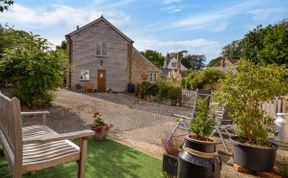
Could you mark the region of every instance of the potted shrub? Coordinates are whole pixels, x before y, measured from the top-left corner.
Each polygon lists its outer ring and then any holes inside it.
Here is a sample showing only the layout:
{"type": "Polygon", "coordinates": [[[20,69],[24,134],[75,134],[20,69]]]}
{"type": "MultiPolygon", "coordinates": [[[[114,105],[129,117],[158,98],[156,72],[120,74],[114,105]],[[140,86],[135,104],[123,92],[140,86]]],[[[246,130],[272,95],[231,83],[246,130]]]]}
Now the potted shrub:
{"type": "Polygon", "coordinates": [[[81,92],[82,86],[80,83],[77,83],[75,86],[76,90],[79,92],[81,92]]]}
{"type": "Polygon", "coordinates": [[[197,97],[197,105],[195,115],[191,121],[191,128],[192,134],[191,134],[185,138],[185,145],[183,146],[183,150],[179,153],[178,160],[178,170],[177,177],[186,178],[198,177],[205,178],[212,177],[216,178],[220,177],[221,161],[216,151],[216,146],[218,143],[213,139],[209,137],[212,133],[215,127],[215,117],[210,112],[209,108],[207,104],[208,97],[204,98],[197,97]]]}
{"type": "Polygon", "coordinates": [[[173,177],[173,176],[177,176],[177,157],[180,151],[183,141],[182,140],[177,138],[178,137],[172,137],[171,135],[166,138],[162,140],[163,149],[164,148],[166,153],[164,154],[163,155],[163,162],[162,166],[163,170],[164,171],[169,175],[173,177]]]}
{"type": "Polygon", "coordinates": [[[107,137],[109,129],[113,127],[113,125],[111,124],[107,124],[103,121],[102,116],[99,112],[96,112],[94,115],[94,121],[91,128],[91,129],[96,132],[95,133],[94,138],[97,140],[103,140],[107,137]]]}
{"type": "Polygon", "coordinates": [[[223,106],[228,105],[231,109],[229,114],[233,121],[237,127],[237,136],[231,138],[232,142],[232,149],[234,162],[241,166],[254,171],[268,171],[272,169],[275,161],[277,146],[274,144],[268,141],[268,137],[272,137],[275,133],[271,125],[273,122],[273,118],[265,113],[261,108],[261,103],[273,99],[274,97],[287,94],[288,87],[285,78],[287,72],[284,66],[269,65],[265,66],[254,65],[252,62],[241,60],[238,63],[237,71],[228,73],[225,79],[220,82],[218,88],[215,93],[216,100],[223,106]]]}

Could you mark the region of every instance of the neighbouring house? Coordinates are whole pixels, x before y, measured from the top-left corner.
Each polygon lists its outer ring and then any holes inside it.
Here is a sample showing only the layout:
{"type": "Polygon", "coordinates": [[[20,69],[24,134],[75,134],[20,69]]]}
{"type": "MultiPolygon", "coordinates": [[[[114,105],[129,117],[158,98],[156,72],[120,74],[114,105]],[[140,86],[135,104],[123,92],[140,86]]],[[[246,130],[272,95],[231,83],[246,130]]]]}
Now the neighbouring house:
{"type": "Polygon", "coordinates": [[[220,66],[216,67],[217,69],[225,71],[233,69],[231,70],[234,70],[236,66],[235,64],[238,60],[239,59],[234,59],[222,58],[220,64],[220,66]]]}
{"type": "Polygon", "coordinates": [[[144,81],[148,81],[155,82],[161,73],[161,70],[154,65],[140,53],[137,49],[133,47],[133,41],[109,22],[109,21],[102,16],[101,17],[90,23],[80,28],[79,27],[74,31],[66,35],[68,58],[69,64],[73,67],[68,71],[67,82],[67,87],[73,90],[75,89],[76,84],[81,84],[84,88],[87,83],[94,85],[97,91],[106,91],[111,90],[114,92],[125,92],[129,83],[136,85],[141,83],[144,81]]]}
{"type": "Polygon", "coordinates": [[[184,74],[189,70],[181,63],[182,57],[182,56],[177,53],[168,53],[165,58],[162,70],[165,75],[169,78],[177,80],[179,80],[186,75],[184,74]]]}

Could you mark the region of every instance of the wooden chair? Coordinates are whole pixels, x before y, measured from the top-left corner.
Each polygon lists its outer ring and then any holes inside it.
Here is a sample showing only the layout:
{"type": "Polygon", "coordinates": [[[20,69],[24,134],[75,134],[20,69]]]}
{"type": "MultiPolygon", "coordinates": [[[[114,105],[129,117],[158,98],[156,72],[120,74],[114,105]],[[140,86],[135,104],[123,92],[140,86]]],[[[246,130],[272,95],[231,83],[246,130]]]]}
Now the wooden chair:
{"type": "Polygon", "coordinates": [[[184,104],[189,100],[189,107],[191,107],[191,113],[189,114],[184,115],[182,114],[177,114],[173,113],[172,115],[176,117],[183,119],[178,121],[180,122],[178,124],[177,122],[177,127],[178,127],[183,130],[186,130],[188,134],[188,128],[190,125],[190,123],[194,115],[196,107],[198,92],[198,90],[193,91],[183,90],[182,93],[182,100],[185,100],[181,102],[184,104]]]}
{"type": "Polygon", "coordinates": [[[86,92],[91,91],[92,94],[95,90],[95,88],[93,84],[94,83],[88,82],[86,83],[85,84],[85,92],[88,93],[86,92]]]}
{"type": "Polygon", "coordinates": [[[16,98],[11,99],[7,97],[0,92],[0,143],[2,143],[5,156],[13,173],[13,178],[21,178],[24,173],[35,171],[61,164],[70,162],[77,161],[78,165],[78,178],[85,178],[85,170],[86,154],[88,137],[92,136],[94,132],[90,130],[81,131],[59,134],[45,125],[46,123],[46,116],[49,112],[46,111],[42,112],[21,112],[20,105],[20,101],[16,98]],[[42,125],[31,126],[22,128],[22,123],[21,116],[26,116],[29,115],[43,115],[42,120],[42,125]],[[75,139],[80,138],[80,148],[67,139],[75,139]]]}
{"type": "Polygon", "coordinates": [[[184,90],[184,93],[182,89],[182,102],[183,104],[187,102],[189,99],[191,109],[191,113],[188,115],[187,113],[186,115],[178,114],[173,113],[172,115],[178,118],[180,118],[179,119],[176,125],[172,131],[167,138],[166,142],[168,142],[174,137],[189,135],[189,130],[190,124],[195,112],[197,102],[198,90],[194,91],[190,90],[192,91],[184,90]],[[176,132],[178,128],[185,131],[185,134],[183,135],[175,135],[176,132]],[[183,100],[184,98],[184,102],[183,100]]]}

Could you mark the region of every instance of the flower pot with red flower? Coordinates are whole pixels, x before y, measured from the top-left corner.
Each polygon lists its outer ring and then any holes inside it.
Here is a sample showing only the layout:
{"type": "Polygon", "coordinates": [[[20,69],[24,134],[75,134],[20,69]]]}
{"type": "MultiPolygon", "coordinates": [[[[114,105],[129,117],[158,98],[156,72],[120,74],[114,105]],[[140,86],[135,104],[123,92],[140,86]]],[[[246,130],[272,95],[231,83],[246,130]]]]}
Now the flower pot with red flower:
{"type": "Polygon", "coordinates": [[[106,138],[108,134],[109,129],[113,127],[113,125],[111,124],[106,124],[102,118],[102,115],[98,112],[97,111],[94,115],[94,121],[91,128],[91,129],[96,132],[95,133],[94,138],[97,140],[102,140],[106,139],[106,138]]]}

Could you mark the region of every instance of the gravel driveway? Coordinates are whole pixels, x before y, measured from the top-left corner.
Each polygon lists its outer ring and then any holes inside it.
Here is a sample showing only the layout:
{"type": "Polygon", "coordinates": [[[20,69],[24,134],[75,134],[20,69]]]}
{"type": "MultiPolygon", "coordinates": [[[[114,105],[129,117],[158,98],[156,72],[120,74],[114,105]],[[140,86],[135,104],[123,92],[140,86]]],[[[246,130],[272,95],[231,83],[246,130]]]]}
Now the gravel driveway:
{"type": "MultiPolygon", "coordinates": [[[[102,114],[105,121],[114,125],[109,136],[118,141],[155,156],[162,157],[163,149],[161,146],[161,139],[167,136],[167,135],[174,127],[176,118],[172,116],[172,113],[185,114],[190,114],[190,108],[184,108],[168,106],[156,103],[149,102],[124,94],[111,94],[107,93],[85,94],[73,92],[65,90],[58,90],[53,105],[49,110],[51,114],[48,117],[47,125],[60,133],[85,129],[89,129],[93,120],[92,116],[95,112],[99,112],[102,114]]],[[[233,167],[223,164],[221,177],[241,177],[248,178],[253,176],[235,172],[233,167]]],[[[39,118],[35,117],[30,117],[30,119],[23,119],[23,126],[35,124],[40,122],[39,118]]],[[[220,144],[217,150],[224,150],[220,144]]]]}

